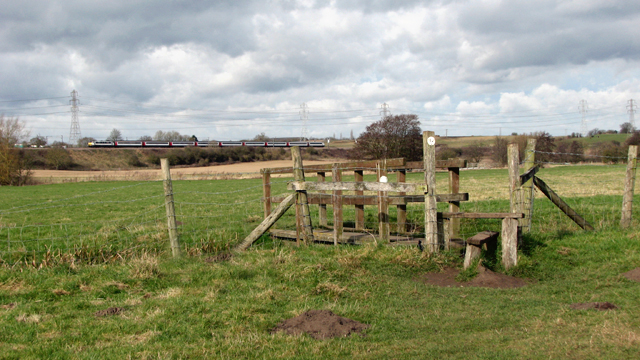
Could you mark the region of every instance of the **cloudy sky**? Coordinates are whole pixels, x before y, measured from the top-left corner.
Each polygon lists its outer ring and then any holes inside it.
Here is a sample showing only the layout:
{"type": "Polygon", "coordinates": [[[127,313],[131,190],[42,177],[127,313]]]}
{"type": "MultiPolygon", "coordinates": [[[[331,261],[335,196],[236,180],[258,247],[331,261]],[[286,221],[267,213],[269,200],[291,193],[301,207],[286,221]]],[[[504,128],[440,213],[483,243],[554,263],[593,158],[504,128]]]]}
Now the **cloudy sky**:
{"type": "Polygon", "coordinates": [[[629,120],[628,100],[640,100],[640,45],[637,35],[640,29],[640,2],[617,0],[518,0],[366,1],[284,0],[150,1],[0,0],[0,113],[24,119],[32,134],[68,139],[71,121],[70,94],[73,89],[79,93],[79,119],[82,136],[104,139],[114,127],[129,139],[169,130],[217,140],[249,139],[262,132],[269,136],[301,136],[305,122],[308,136],[317,137],[358,135],[367,125],[380,119],[382,106],[386,103],[391,114],[413,113],[419,116],[423,130],[432,130],[441,135],[491,135],[543,131],[558,135],[582,131],[581,99],[589,106],[585,115],[588,128],[619,129],[620,124],[629,120]],[[306,104],[307,122],[301,120],[301,104],[306,104]]]}

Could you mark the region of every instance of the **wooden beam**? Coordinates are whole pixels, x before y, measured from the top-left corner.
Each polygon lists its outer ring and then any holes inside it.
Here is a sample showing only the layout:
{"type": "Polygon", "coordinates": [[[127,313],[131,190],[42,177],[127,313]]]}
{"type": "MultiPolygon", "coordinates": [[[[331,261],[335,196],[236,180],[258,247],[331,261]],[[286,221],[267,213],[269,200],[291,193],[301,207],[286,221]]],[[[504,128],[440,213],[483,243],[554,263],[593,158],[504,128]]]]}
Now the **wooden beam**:
{"type": "Polygon", "coordinates": [[[506,218],[502,222],[502,228],[501,232],[502,242],[502,263],[505,269],[508,270],[513,267],[517,265],[517,254],[518,232],[518,219],[506,218]]]}
{"type": "MultiPolygon", "coordinates": [[[[378,191],[378,217],[379,233],[380,239],[382,243],[388,243],[389,241],[390,229],[389,225],[388,202],[388,196],[387,192],[383,191],[378,191]]],[[[378,182],[382,176],[386,177],[387,173],[386,161],[382,159],[379,163],[377,174],[378,182]]]]}
{"type": "MultiPolygon", "coordinates": [[[[334,228],[333,237],[334,245],[338,245],[342,238],[343,234],[343,212],[342,191],[338,190],[335,190],[332,195],[333,199],[333,217],[334,228]]],[[[342,171],[335,163],[332,172],[332,180],[337,183],[342,181],[342,171]]]]}
{"type": "Polygon", "coordinates": [[[435,152],[435,133],[432,131],[423,131],[423,163],[425,184],[428,190],[425,194],[425,245],[430,253],[438,252],[439,248],[439,243],[437,217],[436,187],[435,170],[436,165],[435,152]]]}
{"type": "MultiPolygon", "coordinates": [[[[400,234],[404,233],[407,227],[406,224],[406,216],[407,206],[406,202],[402,204],[396,204],[397,212],[396,211],[397,217],[396,232],[400,234]]],[[[402,183],[406,182],[406,169],[401,169],[396,172],[396,183],[402,183]]],[[[404,196],[407,194],[404,192],[402,192],[398,195],[404,196]]],[[[387,198],[390,204],[390,198],[387,198]]],[[[422,200],[425,198],[421,196],[422,200]]]]}
{"type": "MultiPolygon", "coordinates": [[[[459,182],[460,170],[457,166],[452,168],[448,168],[449,174],[449,194],[455,194],[459,193],[459,182]]],[[[459,238],[460,220],[456,218],[457,219],[451,219],[449,226],[449,238],[459,238]]],[[[460,212],[460,201],[449,201],[449,212],[460,212]]]]}
{"type": "Polygon", "coordinates": [[[520,213],[472,213],[458,212],[460,213],[443,212],[442,214],[443,218],[447,218],[451,219],[454,218],[477,219],[500,219],[509,218],[516,219],[523,218],[524,214],[520,213]]]}
{"type": "MultiPolygon", "coordinates": [[[[438,169],[459,168],[467,168],[467,160],[459,159],[451,159],[449,160],[437,160],[434,166],[438,169]]],[[[409,161],[411,162],[406,162],[405,169],[413,169],[420,170],[424,169],[424,163],[421,161],[409,161]]]]}
{"type": "Polygon", "coordinates": [[[261,171],[262,175],[263,188],[264,208],[264,218],[268,217],[271,212],[271,180],[270,173],[267,169],[267,171],[261,171]]]}
{"type": "Polygon", "coordinates": [[[631,225],[632,217],[632,210],[633,196],[635,183],[638,148],[636,145],[630,145],[628,151],[628,162],[626,171],[625,186],[624,185],[623,200],[622,213],[620,225],[623,228],[627,228],[631,225]]]}
{"type": "MultiPolygon", "coordinates": [[[[355,206],[355,228],[362,231],[365,227],[364,222],[365,216],[364,205],[366,204],[353,203],[355,206]]],[[[363,170],[354,170],[354,177],[356,182],[364,182],[364,177],[363,179],[364,174],[363,170]]],[[[356,191],[355,193],[356,197],[360,196],[361,198],[364,194],[364,191],[356,191]]]]}
{"type": "MultiPolygon", "coordinates": [[[[305,190],[297,190],[297,195],[298,203],[301,207],[302,225],[302,232],[304,241],[307,245],[313,242],[313,231],[307,194],[305,190]]],[[[302,158],[300,148],[296,146],[291,148],[291,152],[294,163],[294,178],[299,182],[303,182],[305,181],[302,158]]]]}
{"type": "Polygon", "coordinates": [[[378,191],[401,192],[409,192],[424,191],[425,186],[412,183],[387,183],[365,182],[326,182],[322,183],[314,182],[309,182],[296,181],[287,183],[287,187],[289,190],[302,191],[378,191]]]}
{"type": "Polygon", "coordinates": [[[273,225],[296,201],[296,192],[286,197],[271,214],[244,239],[243,242],[238,245],[234,250],[241,251],[245,250],[249,247],[273,225]]]}
{"type": "Polygon", "coordinates": [[[559,197],[546,183],[537,177],[534,177],[533,180],[535,185],[542,192],[557,206],[578,225],[585,230],[594,230],[593,226],[592,226],[559,197]]]}
{"type": "MultiPolygon", "coordinates": [[[[527,181],[523,181],[521,176],[521,180],[523,195],[523,206],[522,210],[525,215],[524,219],[520,220],[520,225],[524,233],[531,231],[535,196],[534,191],[534,187],[532,178],[527,181]]],[[[534,137],[533,139],[528,139],[525,150],[524,169],[532,169],[535,165],[535,150],[537,141],[534,137]]]]}
{"type": "MultiPolygon", "coordinates": [[[[325,203],[327,204],[320,204],[319,209],[319,225],[322,226],[327,226],[328,222],[327,221],[327,207],[326,205],[330,203],[325,203]]],[[[317,182],[325,182],[326,177],[326,173],[324,172],[317,172],[317,182]]],[[[314,194],[307,194],[308,195],[308,199],[309,201],[309,197],[314,194]]],[[[329,197],[330,199],[330,195],[326,195],[329,197]]]]}
{"type": "MultiPolygon", "coordinates": [[[[377,196],[373,195],[342,195],[343,205],[353,205],[358,206],[373,205],[377,205],[377,196]]],[[[424,203],[424,195],[388,195],[389,205],[405,205],[411,203],[424,203]]],[[[332,197],[330,194],[312,193],[307,194],[309,204],[322,204],[327,205],[332,204],[332,197]]],[[[469,193],[460,193],[456,194],[440,194],[436,195],[437,202],[464,201],[468,201],[469,197],[469,193]]],[[[272,197],[271,201],[276,203],[281,201],[285,198],[282,196],[277,197],[272,197]]],[[[362,222],[364,225],[364,220],[362,222]]]]}
{"type": "Polygon", "coordinates": [[[531,180],[534,176],[539,170],[539,165],[538,165],[531,168],[527,171],[524,173],[520,175],[520,185],[523,186],[530,180],[531,180]]]}

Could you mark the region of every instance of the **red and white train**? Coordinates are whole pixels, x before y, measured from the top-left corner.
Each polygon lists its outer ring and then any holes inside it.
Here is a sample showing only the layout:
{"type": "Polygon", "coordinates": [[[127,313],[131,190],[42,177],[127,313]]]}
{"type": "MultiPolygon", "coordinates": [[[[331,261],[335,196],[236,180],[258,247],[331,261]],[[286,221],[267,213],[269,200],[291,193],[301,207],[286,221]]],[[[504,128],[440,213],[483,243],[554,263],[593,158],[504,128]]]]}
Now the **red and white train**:
{"type": "Polygon", "coordinates": [[[253,147],[291,147],[295,146],[304,147],[323,147],[326,145],[321,141],[303,141],[281,142],[242,141],[159,141],[151,140],[147,141],[137,140],[123,140],[113,141],[99,140],[87,143],[89,147],[148,147],[152,148],[177,147],[238,147],[242,146],[253,147]]]}

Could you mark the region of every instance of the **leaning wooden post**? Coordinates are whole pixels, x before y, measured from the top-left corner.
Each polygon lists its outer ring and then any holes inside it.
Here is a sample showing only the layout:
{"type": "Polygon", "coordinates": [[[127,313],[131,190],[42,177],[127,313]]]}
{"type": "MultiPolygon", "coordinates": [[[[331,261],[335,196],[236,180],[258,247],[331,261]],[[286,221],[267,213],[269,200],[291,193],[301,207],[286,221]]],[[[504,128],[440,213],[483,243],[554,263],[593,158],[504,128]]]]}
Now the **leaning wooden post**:
{"type": "MultiPolygon", "coordinates": [[[[325,204],[320,204],[319,207],[319,225],[322,226],[327,226],[327,205],[325,204]]],[[[325,182],[326,174],[323,170],[322,172],[317,172],[317,182],[325,182]]],[[[321,192],[322,194],[327,193],[325,192],[321,192]]]]}
{"type": "Polygon", "coordinates": [[[252,245],[254,241],[255,241],[265,233],[296,201],[297,194],[293,193],[286,197],[276,209],[258,226],[234,249],[240,251],[245,250],[252,245]]]}
{"type": "Polygon", "coordinates": [[[165,198],[165,203],[168,225],[168,231],[172,254],[174,258],[180,257],[180,252],[179,237],[177,229],[174,201],[171,177],[169,163],[167,158],[163,158],[161,161],[161,166],[163,177],[163,183],[165,198]]]}
{"type": "MultiPolygon", "coordinates": [[[[333,216],[334,230],[333,234],[334,240],[334,245],[338,245],[338,243],[342,241],[343,229],[343,219],[342,206],[343,202],[341,189],[333,192],[332,200],[333,204],[333,216]]],[[[342,171],[339,167],[339,163],[334,163],[332,169],[332,179],[334,182],[338,182],[342,181],[342,171]]]]}
{"type": "MultiPolygon", "coordinates": [[[[355,226],[356,230],[363,230],[365,227],[364,220],[365,216],[364,207],[364,191],[356,191],[355,193],[356,197],[361,196],[363,203],[362,205],[358,204],[355,205],[355,226]]],[[[360,170],[354,170],[355,182],[364,182],[364,172],[361,168],[360,170]]]]}
{"type": "MultiPolygon", "coordinates": [[[[449,194],[459,194],[459,186],[460,168],[455,167],[448,168],[449,176],[449,194]]],[[[460,218],[454,218],[449,220],[449,239],[459,239],[460,222],[460,218]]],[[[460,211],[460,201],[450,201],[449,204],[449,212],[455,213],[460,211]]],[[[448,242],[445,242],[445,245],[448,246],[448,242]]]]}
{"type": "MultiPolygon", "coordinates": [[[[522,184],[523,198],[523,209],[524,217],[520,221],[520,225],[524,232],[530,232],[531,230],[534,205],[534,189],[533,180],[531,179],[522,184]]],[[[525,151],[524,168],[525,172],[535,166],[535,150],[537,141],[534,137],[533,139],[528,139],[525,151]]]]}
{"type": "Polygon", "coordinates": [[[637,145],[630,145],[628,152],[628,159],[623,197],[622,215],[620,225],[622,228],[626,228],[631,225],[632,217],[632,207],[634,191],[636,170],[638,150],[637,145]]]}
{"type": "Polygon", "coordinates": [[[270,169],[261,169],[263,186],[264,208],[264,218],[267,218],[271,212],[271,174],[270,169]]]}
{"type": "MultiPolygon", "coordinates": [[[[406,210],[407,212],[406,198],[404,204],[397,205],[397,231],[400,235],[406,232],[406,210]]],[[[406,183],[406,169],[404,168],[397,171],[397,183],[406,183]]],[[[402,196],[406,195],[406,192],[401,192],[398,194],[402,196]]]]}
{"type": "Polygon", "coordinates": [[[435,133],[432,131],[423,131],[423,151],[424,173],[425,183],[427,187],[425,194],[425,244],[429,252],[438,252],[437,213],[435,170],[435,133]]]}
{"type": "MultiPolygon", "coordinates": [[[[301,205],[302,226],[303,230],[302,232],[304,241],[307,245],[314,241],[313,231],[308,201],[307,192],[302,190],[297,192],[297,203],[301,205]]],[[[294,145],[291,149],[291,151],[294,163],[294,178],[296,181],[303,182],[305,181],[303,166],[300,148],[294,145]]]]}
{"type": "MultiPolygon", "coordinates": [[[[389,226],[388,203],[388,192],[382,191],[378,193],[378,212],[379,234],[380,238],[383,243],[389,242],[390,232],[389,226]]],[[[382,176],[387,176],[387,171],[386,160],[381,160],[378,164],[378,180],[379,182],[382,176]]]]}

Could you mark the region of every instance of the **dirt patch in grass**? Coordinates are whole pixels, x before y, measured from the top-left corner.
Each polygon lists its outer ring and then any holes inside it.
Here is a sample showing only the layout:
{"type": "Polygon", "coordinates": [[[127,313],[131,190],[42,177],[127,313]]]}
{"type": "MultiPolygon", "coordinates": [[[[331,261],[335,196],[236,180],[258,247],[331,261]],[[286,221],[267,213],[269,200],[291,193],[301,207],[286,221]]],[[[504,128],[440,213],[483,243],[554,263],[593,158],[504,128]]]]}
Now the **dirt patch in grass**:
{"type": "Polygon", "coordinates": [[[623,274],[627,279],[633,281],[640,282],[640,268],[636,268],[632,270],[623,274]]]}
{"type": "Polygon", "coordinates": [[[215,263],[221,262],[228,261],[232,258],[232,254],[230,253],[221,253],[217,255],[212,257],[209,257],[205,259],[205,262],[212,263],[212,262],[215,263]]]}
{"type": "Polygon", "coordinates": [[[339,316],[328,310],[310,310],[298,316],[285,320],[271,330],[271,334],[282,331],[290,335],[298,335],[304,333],[308,334],[315,339],[323,339],[348,336],[353,333],[360,333],[371,325],[364,324],[357,321],[339,316]]]}
{"type": "Polygon", "coordinates": [[[103,310],[97,311],[97,312],[93,314],[97,317],[111,316],[121,314],[126,309],[119,307],[110,307],[108,308],[103,310]]]}
{"type": "Polygon", "coordinates": [[[576,310],[587,310],[591,309],[602,310],[610,310],[617,309],[617,306],[609,302],[593,302],[589,303],[575,303],[570,305],[570,308],[576,310]]]}
{"type": "Polygon", "coordinates": [[[428,273],[417,279],[417,280],[426,284],[442,287],[481,287],[501,289],[519,288],[528,284],[525,280],[518,278],[494,272],[481,266],[478,269],[478,275],[470,281],[466,282],[459,282],[455,280],[460,271],[452,268],[445,268],[441,273],[428,273]]]}

